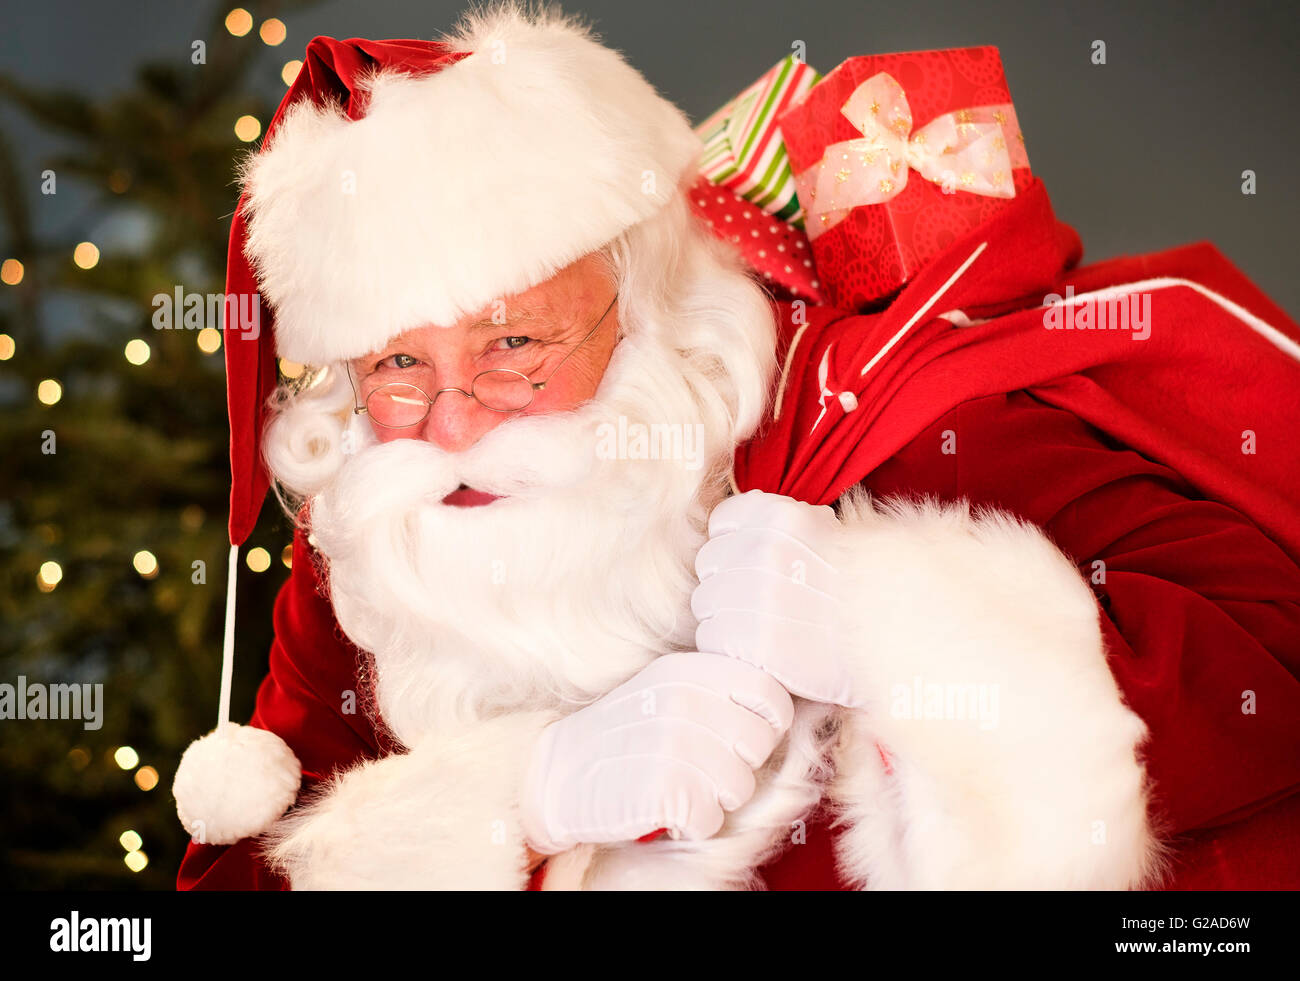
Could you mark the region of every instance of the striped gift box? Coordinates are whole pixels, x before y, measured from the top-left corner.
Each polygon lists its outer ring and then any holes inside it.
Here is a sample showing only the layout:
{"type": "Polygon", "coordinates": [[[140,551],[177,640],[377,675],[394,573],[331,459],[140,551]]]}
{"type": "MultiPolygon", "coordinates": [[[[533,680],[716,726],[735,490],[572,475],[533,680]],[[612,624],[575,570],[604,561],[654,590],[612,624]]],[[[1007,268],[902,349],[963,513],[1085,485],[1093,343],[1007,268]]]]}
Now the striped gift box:
{"type": "Polygon", "coordinates": [[[704,151],[700,159],[700,172],[713,184],[728,188],[769,214],[802,228],[803,213],[797,198],[793,176],[776,119],[821,77],[816,71],[790,54],[734,99],[695,128],[704,143],[704,151]]]}

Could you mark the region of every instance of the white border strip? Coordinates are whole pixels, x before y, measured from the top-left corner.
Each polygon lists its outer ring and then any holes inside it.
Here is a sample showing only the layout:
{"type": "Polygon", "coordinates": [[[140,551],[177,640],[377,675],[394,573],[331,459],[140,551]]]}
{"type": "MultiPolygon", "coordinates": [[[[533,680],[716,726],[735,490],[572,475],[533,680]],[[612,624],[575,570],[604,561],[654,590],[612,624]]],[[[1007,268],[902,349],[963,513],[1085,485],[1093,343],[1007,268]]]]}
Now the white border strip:
{"type": "Polygon", "coordinates": [[[965,260],[936,293],[931,296],[861,370],[860,377],[865,376],[954,284],[987,247],[987,241],[980,244],[972,254],[965,260]]]}
{"type": "Polygon", "coordinates": [[[779,420],[782,407],[783,399],[788,380],[788,375],[796,348],[803,334],[807,329],[809,325],[805,322],[795,334],[788,349],[774,403],[773,421],[779,420]]]}
{"type": "Polygon", "coordinates": [[[1186,279],[1170,277],[1157,278],[1112,286],[1088,293],[1077,294],[1054,303],[1042,305],[1039,309],[1076,305],[1080,302],[1090,299],[1108,299],[1115,296],[1185,285],[1208,298],[1249,326],[1256,332],[1294,359],[1300,362],[1300,345],[1278,329],[1265,322],[1236,303],[1196,282],[1186,279]]]}

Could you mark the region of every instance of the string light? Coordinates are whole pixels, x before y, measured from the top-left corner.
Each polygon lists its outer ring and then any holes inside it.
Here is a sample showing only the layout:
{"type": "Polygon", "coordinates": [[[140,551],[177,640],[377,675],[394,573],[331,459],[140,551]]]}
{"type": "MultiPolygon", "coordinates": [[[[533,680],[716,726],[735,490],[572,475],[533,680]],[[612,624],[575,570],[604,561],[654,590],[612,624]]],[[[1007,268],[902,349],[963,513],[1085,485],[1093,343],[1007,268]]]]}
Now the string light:
{"type": "Polygon", "coordinates": [[[302,67],[302,60],[294,59],[285,63],[281,72],[281,78],[286,86],[291,86],[296,79],[302,67]]]}
{"type": "Polygon", "coordinates": [[[133,565],[138,574],[145,579],[152,579],[158,574],[158,563],[156,558],[149,550],[140,550],[133,556],[133,565]]]}
{"type": "Polygon", "coordinates": [[[138,765],[139,761],[138,753],[131,746],[120,746],[115,751],[113,755],[114,762],[123,770],[132,770],[138,765]]]}
{"type": "Polygon", "coordinates": [[[235,135],[245,143],[251,143],[261,135],[261,123],[256,116],[240,116],[235,122],[235,135]]]}
{"type": "Polygon", "coordinates": [[[8,360],[12,358],[15,352],[16,345],[12,337],[6,333],[0,333],[0,361],[8,360]]]}
{"type": "Polygon", "coordinates": [[[37,396],[39,401],[46,405],[53,405],[59,402],[62,396],[62,387],[60,383],[53,379],[44,379],[37,385],[37,396]]]}
{"type": "Polygon", "coordinates": [[[73,255],[74,262],[80,269],[87,270],[94,268],[98,263],[100,256],[99,249],[93,243],[86,241],[80,243],[75,247],[73,255]]]}
{"type": "Polygon", "coordinates": [[[197,346],[203,354],[212,354],[221,348],[221,333],[216,328],[210,327],[205,327],[198,332],[196,339],[197,346]]]}
{"type": "Polygon", "coordinates": [[[150,791],[159,783],[159,775],[156,769],[151,766],[144,766],[137,770],[134,777],[136,785],[143,791],[150,791]]]}
{"type": "Polygon", "coordinates": [[[18,285],[22,281],[24,274],[24,266],[19,260],[11,258],[5,260],[0,265],[0,282],[11,286],[18,285]]]}
{"type": "Polygon", "coordinates": [[[231,10],[227,15],[224,23],[228,32],[235,37],[242,37],[247,35],[253,26],[253,19],[250,13],[244,8],[238,7],[231,10]]]}
{"type": "Polygon", "coordinates": [[[277,46],[285,40],[287,33],[286,25],[277,18],[269,18],[260,25],[259,34],[262,41],[269,46],[277,46]]]}
{"type": "Polygon", "coordinates": [[[246,563],[249,569],[256,573],[261,573],[266,571],[270,565],[270,557],[269,553],[265,548],[259,547],[255,547],[248,552],[246,556],[246,563]]]}
{"type": "Polygon", "coordinates": [[[151,351],[149,344],[144,340],[138,338],[128,341],[123,352],[126,359],[131,365],[143,365],[150,359],[151,351]]]}
{"type": "Polygon", "coordinates": [[[137,873],[143,870],[148,865],[148,859],[143,851],[136,850],[128,853],[124,858],[124,862],[131,871],[137,873]]]}
{"type": "Polygon", "coordinates": [[[135,830],[127,830],[122,833],[119,838],[119,842],[126,852],[131,852],[139,850],[142,844],[142,838],[135,830]]]}
{"type": "Polygon", "coordinates": [[[43,592],[50,592],[56,587],[63,577],[61,566],[56,561],[47,561],[41,565],[37,577],[38,588],[43,592]]]}
{"type": "Polygon", "coordinates": [[[234,131],[238,139],[244,142],[251,142],[257,139],[261,132],[261,125],[259,120],[251,115],[243,115],[237,120],[234,127],[234,131]]]}
{"type": "Polygon", "coordinates": [[[292,562],[293,544],[286,544],[282,550],[281,555],[281,561],[285,567],[291,569],[292,567],[292,562]]]}

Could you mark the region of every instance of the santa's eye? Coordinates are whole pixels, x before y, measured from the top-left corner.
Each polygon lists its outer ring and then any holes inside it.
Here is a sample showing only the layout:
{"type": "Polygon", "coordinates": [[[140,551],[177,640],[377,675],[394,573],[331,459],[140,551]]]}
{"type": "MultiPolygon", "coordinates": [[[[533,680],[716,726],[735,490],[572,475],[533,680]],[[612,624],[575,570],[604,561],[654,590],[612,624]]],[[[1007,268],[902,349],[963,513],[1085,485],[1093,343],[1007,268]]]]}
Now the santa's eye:
{"type": "Polygon", "coordinates": [[[409,368],[419,363],[418,359],[411,355],[398,353],[382,360],[375,366],[378,368],[409,368]]]}
{"type": "Polygon", "coordinates": [[[525,336],[509,336],[501,339],[501,343],[509,350],[517,350],[527,345],[532,339],[525,336]]]}

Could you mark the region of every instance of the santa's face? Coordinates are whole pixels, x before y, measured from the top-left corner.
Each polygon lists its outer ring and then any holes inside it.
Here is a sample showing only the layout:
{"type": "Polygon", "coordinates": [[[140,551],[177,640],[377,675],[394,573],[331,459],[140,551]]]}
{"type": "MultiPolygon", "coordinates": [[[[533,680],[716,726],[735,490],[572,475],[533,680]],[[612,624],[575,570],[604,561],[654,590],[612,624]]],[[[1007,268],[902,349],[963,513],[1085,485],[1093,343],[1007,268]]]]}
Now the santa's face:
{"type": "MultiPolygon", "coordinates": [[[[695,625],[689,610],[694,555],[705,538],[707,514],[723,495],[734,441],[671,342],[647,331],[619,340],[615,288],[602,258],[592,255],[503,306],[505,325],[480,312],[451,327],[413,329],[353,366],[357,400],[371,411],[351,418],[352,449],[333,478],[311,501],[311,531],[327,560],[331,598],[339,623],[351,640],[374,654],[379,713],[405,744],[501,710],[579,705],[606,692],[663,652],[690,648],[695,625]],[[505,367],[546,384],[520,412],[497,412],[466,395],[479,372],[505,367]],[[415,422],[395,428],[376,419],[374,392],[395,383],[409,387],[415,422]],[[688,437],[663,440],[664,453],[638,454],[610,435],[639,429],[688,437]]],[[[381,411],[393,423],[402,404],[381,411]]]]}
{"type": "MultiPolygon", "coordinates": [[[[616,345],[619,329],[614,287],[606,261],[594,253],[562,269],[558,274],[525,292],[492,303],[450,326],[426,325],[402,333],[387,344],[347,365],[360,405],[365,407],[376,439],[383,444],[398,439],[422,439],[451,454],[465,451],[510,417],[570,411],[594,396],[616,345]]],[[[478,488],[460,487],[443,500],[453,506],[479,506],[498,499],[478,488]]]]}

